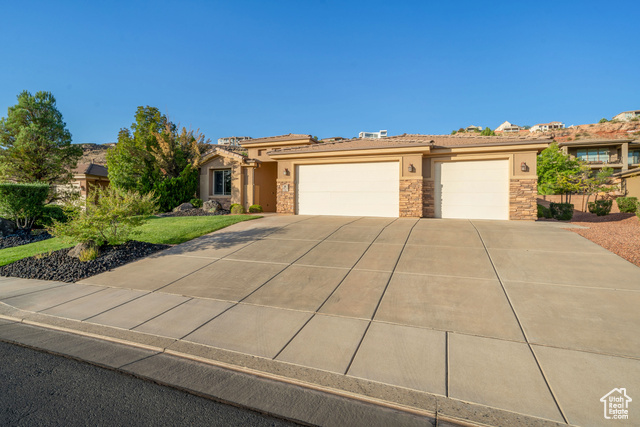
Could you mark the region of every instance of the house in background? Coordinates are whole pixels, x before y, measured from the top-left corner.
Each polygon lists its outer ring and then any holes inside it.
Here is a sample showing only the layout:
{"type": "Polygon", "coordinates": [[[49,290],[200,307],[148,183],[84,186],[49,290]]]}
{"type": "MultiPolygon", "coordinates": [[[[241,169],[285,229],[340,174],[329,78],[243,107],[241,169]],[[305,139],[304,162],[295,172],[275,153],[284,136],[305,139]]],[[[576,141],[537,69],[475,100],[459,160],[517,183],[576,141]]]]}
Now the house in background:
{"type": "Polygon", "coordinates": [[[635,118],[636,118],[640,119],[640,110],[630,110],[632,111],[628,111],[622,112],[613,117],[612,120],[626,121],[630,121],[635,118]]]}
{"type": "Polygon", "coordinates": [[[324,138],[320,141],[323,142],[336,142],[345,140],[348,138],[340,137],[332,137],[328,138],[324,138]]]}
{"type": "Polygon", "coordinates": [[[106,188],[109,184],[108,172],[106,166],[90,162],[88,163],[79,163],[72,171],[73,176],[71,182],[65,185],[55,185],[55,192],[62,197],[66,194],[75,193],[80,195],[81,199],[85,200],[96,188],[106,188]]]}
{"type": "Polygon", "coordinates": [[[593,170],[599,170],[606,167],[613,168],[616,173],[621,172],[625,172],[629,170],[640,166],[640,141],[631,139],[607,140],[591,139],[593,140],[583,140],[563,142],[558,143],[562,150],[572,158],[576,158],[586,162],[593,170]]]}
{"type": "Polygon", "coordinates": [[[465,128],[466,133],[467,132],[480,132],[484,129],[480,126],[474,126],[472,125],[465,128]]]}
{"type": "Polygon", "coordinates": [[[359,138],[371,138],[378,139],[387,137],[387,130],[381,130],[377,132],[360,132],[359,134],[359,138]]]}
{"type": "Polygon", "coordinates": [[[526,135],[480,136],[475,133],[456,135],[402,135],[379,138],[357,138],[332,142],[318,142],[309,134],[292,134],[241,141],[242,151],[237,152],[221,146],[214,147],[203,156],[200,171],[200,199],[217,200],[227,209],[232,203],[240,203],[246,208],[253,204],[261,204],[265,212],[306,215],[335,215],[358,216],[536,220],[537,209],[536,155],[551,143],[548,137],[532,137],[527,131],[526,135]]]}
{"type": "Polygon", "coordinates": [[[240,146],[240,142],[243,141],[252,139],[251,137],[245,136],[233,136],[231,137],[220,138],[216,141],[218,145],[231,146],[240,146]]]}
{"type": "Polygon", "coordinates": [[[555,121],[553,121],[549,123],[537,124],[531,127],[529,130],[531,132],[541,131],[542,132],[552,130],[563,129],[565,128],[565,124],[561,122],[555,121]]]}
{"type": "Polygon", "coordinates": [[[505,121],[499,126],[494,130],[494,132],[499,133],[517,133],[525,129],[525,128],[511,123],[507,121],[505,121]]]}

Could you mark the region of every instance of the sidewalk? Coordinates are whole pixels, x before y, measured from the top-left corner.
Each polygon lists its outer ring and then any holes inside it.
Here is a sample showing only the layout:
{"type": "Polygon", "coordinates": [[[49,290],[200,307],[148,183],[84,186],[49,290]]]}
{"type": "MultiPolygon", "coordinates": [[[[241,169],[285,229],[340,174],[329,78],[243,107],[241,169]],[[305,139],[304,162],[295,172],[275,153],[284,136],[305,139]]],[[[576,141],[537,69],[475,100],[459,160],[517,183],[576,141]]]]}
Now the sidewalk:
{"type": "MultiPolygon", "coordinates": [[[[638,268],[572,233],[544,225],[482,222],[443,222],[362,218],[273,217],[239,224],[75,284],[0,277],[0,317],[11,323],[0,324],[0,339],[42,346],[42,339],[29,342],[28,324],[137,347],[134,360],[105,350],[92,361],[189,389],[189,383],[178,377],[164,377],[164,363],[193,360],[270,381],[292,384],[403,411],[408,418],[396,419],[393,424],[432,423],[449,419],[493,425],[556,425],[561,424],[598,425],[603,419],[600,397],[615,387],[625,387],[633,398],[640,389],[640,352],[637,343],[638,268]],[[556,268],[557,284],[546,283],[547,271],[534,272],[523,260],[533,258],[532,267],[548,254],[552,260],[564,252],[595,265],[583,267],[594,281],[578,286],[572,280],[585,280],[584,271],[563,272],[560,263],[556,268]],[[597,273],[622,280],[612,290],[597,282],[597,273]],[[540,283],[526,283],[517,276],[523,272],[540,283]],[[610,327],[597,319],[610,321],[615,334],[604,334],[610,327]],[[606,264],[612,271],[588,271],[606,264]],[[553,242],[551,253],[539,249],[553,242]]],[[[44,340],[47,350],[68,354],[63,340],[44,340]]],[[[254,407],[265,400],[254,395],[236,403],[254,407]]],[[[331,424],[326,417],[307,423],[331,424]]],[[[70,356],[87,359],[82,346],[79,353],[70,356]]]]}

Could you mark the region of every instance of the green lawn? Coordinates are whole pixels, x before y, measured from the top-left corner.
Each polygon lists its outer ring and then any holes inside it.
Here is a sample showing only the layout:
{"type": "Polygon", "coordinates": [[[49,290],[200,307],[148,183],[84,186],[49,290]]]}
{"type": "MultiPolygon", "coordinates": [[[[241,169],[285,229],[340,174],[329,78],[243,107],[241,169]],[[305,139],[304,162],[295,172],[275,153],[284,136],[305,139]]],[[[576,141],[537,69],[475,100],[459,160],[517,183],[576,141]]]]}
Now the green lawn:
{"type": "MultiPolygon", "coordinates": [[[[187,217],[169,217],[165,218],[151,217],[147,223],[140,227],[141,234],[133,236],[135,240],[159,244],[176,244],[185,242],[202,235],[207,234],[239,222],[260,218],[260,216],[238,215],[221,215],[219,216],[187,217]]],[[[0,250],[0,266],[14,262],[20,259],[73,246],[75,244],[66,242],[58,238],[54,238],[43,241],[0,250]]]]}

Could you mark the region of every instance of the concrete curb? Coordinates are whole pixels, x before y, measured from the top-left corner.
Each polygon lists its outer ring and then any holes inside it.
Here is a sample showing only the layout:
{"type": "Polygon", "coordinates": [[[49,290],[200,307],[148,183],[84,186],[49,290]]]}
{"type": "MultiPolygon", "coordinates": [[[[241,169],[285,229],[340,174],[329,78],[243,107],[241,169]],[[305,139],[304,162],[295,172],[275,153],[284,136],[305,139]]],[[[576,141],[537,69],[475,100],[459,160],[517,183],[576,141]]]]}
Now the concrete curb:
{"type": "Polygon", "coordinates": [[[559,426],[564,424],[418,391],[375,382],[179,340],[16,309],[0,302],[0,340],[25,346],[80,360],[193,393],[204,397],[305,424],[318,425],[417,425],[460,426],[507,425],[559,426]],[[209,382],[202,382],[204,378],[212,378],[209,382]]]}

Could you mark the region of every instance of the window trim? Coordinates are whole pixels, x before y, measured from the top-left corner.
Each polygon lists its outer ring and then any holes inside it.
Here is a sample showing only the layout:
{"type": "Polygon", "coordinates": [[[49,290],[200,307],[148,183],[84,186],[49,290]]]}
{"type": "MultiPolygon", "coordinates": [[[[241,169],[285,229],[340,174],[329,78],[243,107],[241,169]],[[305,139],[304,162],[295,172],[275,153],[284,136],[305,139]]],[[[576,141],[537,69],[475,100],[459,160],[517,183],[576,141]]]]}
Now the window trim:
{"type": "Polygon", "coordinates": [[[213,174],[212,179],[212,196],[231,196],[232,189],[231,180],[231,169],[212,169],[213,174]],[[228,174],[229,178],[228,179],[228,188],[225,188],[227,182],[223,181],[222,183],[222,193],[217,192],[216,177],[221,175],[224,181],[225,174],[228,174]]]}

